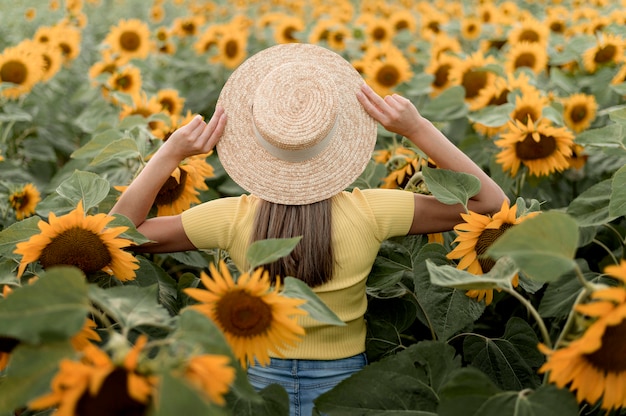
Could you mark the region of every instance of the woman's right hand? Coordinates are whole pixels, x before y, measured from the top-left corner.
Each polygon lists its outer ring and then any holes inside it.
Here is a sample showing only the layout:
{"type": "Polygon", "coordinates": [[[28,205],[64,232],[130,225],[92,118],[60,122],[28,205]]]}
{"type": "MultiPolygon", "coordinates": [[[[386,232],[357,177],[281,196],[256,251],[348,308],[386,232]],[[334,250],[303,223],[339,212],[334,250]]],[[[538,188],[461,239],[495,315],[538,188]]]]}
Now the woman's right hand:
{"type": "Polygon", "coordinates": [[[388,131],[410,138],[417,137],[421,125],[425,120],[419,113],[417,109],[410,100],[397,94],[389,95],[384,98],[381,97],[365,83],[357,94],[358,99],[366,111],[388,131]]]}
{"type": "Polygon", "coordinates": [[[211,151],[215,146],[219,140],[224,130],[226,122],[226,115],[222,107],[218,107],[207,124],[200,115],[196,115],[192,120],[185,125],[177,129],[168,139],[162,147],[166,149],[166,153],[170,156],[182,160],[188,157],[200,154],[205,154],[211,151]]]}

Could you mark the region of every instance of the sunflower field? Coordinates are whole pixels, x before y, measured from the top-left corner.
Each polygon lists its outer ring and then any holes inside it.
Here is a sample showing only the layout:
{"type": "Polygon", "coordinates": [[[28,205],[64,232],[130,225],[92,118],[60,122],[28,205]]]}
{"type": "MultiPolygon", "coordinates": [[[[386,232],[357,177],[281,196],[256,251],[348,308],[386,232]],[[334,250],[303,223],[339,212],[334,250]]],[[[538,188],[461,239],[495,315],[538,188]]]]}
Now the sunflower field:
{"type": "MultiPolygon", "coordinates": [[[[0,0],[0,345],[0,415],[287,415],[287,393],[277,384],[257,393],[247,379],[246,368],[256,360],[263,365],[271,351],[297,343],[304,332],[297,321],[303,314],[331,324],[342,325],[305,284],[289,276],[273,287],[259,267],[289,253],[298,239],[257,242],[249,248],[250,270],[236,270],[223,250],[137,255],[124,248],[147,242],[127,218],[107,214],[121,193],[170,134],[197,114],[210,118],[221,88],[231,72],[250,55],[277,43],[302,42],[322,45],[346,57],[379,94],[401,93],[495,180],[511,199],[490,217],[466,210],[454,231],[385,240],[367,282],[368,366],[317,399],[316,410],[326,415],[626,415],[626,0],[421,0],[215,0],[0,0]]],[[[354,188],[396,188],[433,195],[446,204],[464,204],[477,192],[475,178],[440,169],[408,141],[380,129],[375,155],[354,188]]],[[[162,188],[150,215],[174,215],[202,202],[244,192],[225,173],[215,152],[185,159],[162,188]]]]}

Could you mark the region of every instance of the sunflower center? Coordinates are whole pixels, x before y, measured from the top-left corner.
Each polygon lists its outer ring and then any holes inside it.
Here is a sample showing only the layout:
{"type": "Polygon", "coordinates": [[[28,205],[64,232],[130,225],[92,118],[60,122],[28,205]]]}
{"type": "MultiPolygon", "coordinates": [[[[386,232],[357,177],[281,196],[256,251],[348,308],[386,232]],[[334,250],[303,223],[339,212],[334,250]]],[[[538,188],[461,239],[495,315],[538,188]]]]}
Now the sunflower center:
{"type": "Polygon", "coordinates": [[[163,109],[169,112],[172,112],[176,106],[173,100],[168,98],[165,98],[159,101],[163,109]]]}
{"type": "Polygon", "coordinates": [[[620,373],[626,371],[626,343],[623,342],[626,337],[626,319],[617,325],[611,326],[607,326],[602,337],[602,346],[596,351],[583,357],[597,368],[607,372],[620,373]]]}
{"type": "Polygon", "coordinates": [[[434,73],[435,77],[433,84],[437,87],[442,87],[446,85],[449,79],[449,73],[451,68],[451,64],[443,64],[438,67],[434,73]]]}
{"type": "Polygon", "coordinates": [[[534,68],[536,62],[536,58],[534,54],[530,53],[525,53],[521,54],[515,59],[514,66],[516,69],[521,67],[525,67],[534,68]]]}
{"type": "Polygon", "coordinates": [[[76,416],[101,416],[114,415],[137,416],[144,416],[147,412],[147,408],[146,404],[138,402],[129,395],[128,390],[128,373],[124,368],[118,367],[109,374],[104,381],[100,389],[95,395],[91,395],[88,388],[78,400],[76,404],[76,416]]]}
{"type": "Polygon", "coordinates": [[[107,247],[102,241],[99,235],[93,232],[80,227],[74,227],[65,231],[53,238],[51,242],[42,250],[39,260],[44,269],[57,265],[71,265],[79,268],[86,274],[95,272],[110,264],[112,260],[111,255],[107,247]]]}
{"type": "Polygon", "coordinates": [[[557,33],[563,33],[565,30],[565,26],[563,22],[559,21],[555,21],[551,23],[549,27],[552,32],[557,33]]]}
{"type": "Polygon", "coordinates": [[[440,26],[439,22],[433,21],[435,22],[430,22],[426,27],[434,33],[439,33],[440,31],[440,26]]]}
{"type": "Polygon", "coordinates": [[[516,109],[512,115],[512,118],[521,122],[527,123],[529,116],[533,120],[537,120],[540,115],[537,111],[541,109],[534,108],[528,105],[524,105],[516,109]]]}
{"type": "Polygon", "coordinates": [[[574,106],[573,106],[570,112],[570,116],[572,121],[576,123],[580,122],[585,120],[587,116],[587,107],[584,105],[576,105],[574,106]]]}
{"type": "Polygon", "coordinates": [[[531,134],[527,134],[524,140],[516,143],[516,153],[519,159],[524,160],[534,160],[543,159],[553,154],[556,149],[556,142],[553,137],[540,134],[540,139],[537,143],[533,138],[531,134]]]}
{"type": "Polygon", "coordinates": [[[283,31],[283,38],[288,41],[291,42],[296,42],[297,40],[294,34],[297,32],[297,28],[296,28],[292,26],[287,26],[283,31]]]}
{"type": "Polygon", "coordinates": [[[498,105],[505,104],[507,101],[507,96],[509,92],[507,89],[503,89],[499,94],[494,94],[494,96],[489,100],[488,105],[498,105]]]}
{"type": "Polygon", "coordinates": [[[226,44],[224,50],[225,54],[228,58],[232,58],[236,57],[239,51],[239,45],[237,41],[233,40],[229,40],[226,44]]]}
{"type": "Polygon", "coordinates": [[[271,326],[272,320],[272,312],[271,307],[260,298],[252,295],[243,290],[236,290],[225,294],[217,304],[216,309],[216,316],[218,320],[222,325],[225,331],[233,334],[237,336],[248,337],[252,337],[266,333],[271,326]]]}
{"type": "Polygon", "coordinates": [[[485,229],[478,238],[475,248],[480,266],[483,272],[484,273],[488,273],[495,264],[494,260],[488,257],[484,256],[487,250],[505,231],[514,225],[509,223],[504,223],[497,229],[485,229]]]}
{"type": "Polygon", "coordinates": [[[380,27],[376,27],[372,32],[372,36],[374,40],[379,41],[384,40],[387,36],[387,32],[384,28],[380,27]]]}
{"type": "Polygon", "coordinates": [[[0,336],[0,353],[9,353],[13,351],[13,349],[19,345],[20,341],[17,339],[9,337],[0,336]]]}
{"type": "Polygon", "coordinates": [[[183,193],[185,188],[187,174],[186,170],[180,169],[180,183],[174,177],[170,176],[166,181],[159,192],[157,196],[155,201],[157,206],[169,205],[178,200],[183,193]]]}
{"type": "Polygon", "coordinates": [[[538,34],[538,33],[532,30],[525,30],[521,32],[518,41],[539,42],[540,38],[538,34]]]}
{"type": "Polygon", "coordinates": [[[28,205],[29,201],[29,195],[26,193],[19,193],[10,196],[10,202],[12,207],[16,210],[21,210],[23,206],[24,207],[28,205]]]}
{"type": "Polygon", "coordinates": [[[141,42],[141,38],[136,32],[132,31],[126,31],[121,34],[119,41],[120,45],[123,50],[133,52],[140,48],[141,42]]]}
{"type": "Polygon", "coordinates": [[[132,87],[132,78],[126,75],[123,75],[116,79],[115,83],[119,88],[123,90],[132,87]]]}
{"type": "Polygon", "coordinates": [[[397,68],[393,65],[385,64],[379,70],[376,75],[376,81],[381,85],[388,87],[392,87],[398,84],[400,78],[400,74],[397,68]]]}
{"type": "Polygon", "coordinates": [[[0,69],[0,80],[3,82],[10,82],[16,84],[21,84],[25,82],[27,78],[28,73],[28,69],[24,63],[18,60],[11,60],[4,63],[0,69]]]}
{"type": "Polygon", "coordinates": [[[617,49],[614,45],[610,44],[603,47],[599,48],[595,55],[594,60],[596,63],[601,64],[611,62],[616,54],[617,49]]]}
{"type": "Polygon", "coordinates": [[[486,86],[488,78],[487,75],[488,75],[486,71],[472,69],[463,74],[462,84],[466,91],[465,97],[469,99],[476,97],[479,94],[480,90],[486,86]]]}

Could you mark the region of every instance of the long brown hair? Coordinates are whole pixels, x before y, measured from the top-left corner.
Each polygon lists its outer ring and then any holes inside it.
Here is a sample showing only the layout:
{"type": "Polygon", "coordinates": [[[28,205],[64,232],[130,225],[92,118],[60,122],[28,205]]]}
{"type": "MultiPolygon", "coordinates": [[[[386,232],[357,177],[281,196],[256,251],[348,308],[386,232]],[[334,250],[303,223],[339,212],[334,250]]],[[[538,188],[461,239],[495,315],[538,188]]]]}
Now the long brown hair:
{"type": "Polygon", "coordinates": [[[270,238],[289,238],[303,236],[291,253],[275,262],[264,266],[273,280],[278,276],[283,277],[290,276],[295,277],[305,282],[312,288],[331,280],[334,261],[331,237],[331,199],[318,202],[305,205],[284,205],[261,200],[257,209],[252,236],[252,242],[270,238]]]}

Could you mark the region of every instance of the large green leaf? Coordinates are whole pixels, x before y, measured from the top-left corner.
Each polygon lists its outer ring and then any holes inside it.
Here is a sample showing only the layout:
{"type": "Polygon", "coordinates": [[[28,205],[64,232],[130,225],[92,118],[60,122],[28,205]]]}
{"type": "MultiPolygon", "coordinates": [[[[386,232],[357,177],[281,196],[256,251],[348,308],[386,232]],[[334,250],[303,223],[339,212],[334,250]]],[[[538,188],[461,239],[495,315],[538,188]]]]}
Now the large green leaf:
{"type": "MultiPolygon", "coordinates": [[[[418,316],[418,308],[417,303],[408,295],[404,297],[381,299],[374,298],[369,299],[367,312],[365,317],[367,324],[366,350],[369,359],[373,361],[378,360],[384,356],[395,353],[415,343],[415,337],[409,336],[403,336],[403,334],[412,334],[411,329],[418,316]]],[[[426,331],[424,335],[428,335],[426,331]]]]}
{"type": "Polygon", "coordinates": [[[277,384],[271,384],[259,392],[260,402],[254,402],[239,400],[229,402],[231,411],[233,415],[242,416],[289,416],[289,398],[284,388],[277,384]]]}
{"type": "Polygon", "coordinates": [[[87,211],[92,207],[96,206],[108,195],[110,187],[109,182],[98,175],[90,172],[80,171],[75,171],[69,178],[60,184],[56,191],[60,196],[68,200],[75,206],[82,200],[84,210],[87,211]]]}
{"type": "Polygon", "coordinates": [[[478,123],[488,127],[498,127],[506,124],[510,119],[510,115],[515,107],[513,103],[507,103],[500,105],[491,105],[475,112],[473,112],[468,115],[468,119],[474,123],[478,123]]]}
{"type": "Polygon", "coordinates": [[[157,284],[148,287],[130,286],[120,286],[104,289],[94,285],[89,285],[89,296],[93,303],[102,310],[117,323],[123,334],[127,335],[131,329],[143,326],[149,326],[167,329],[172,328],[173,324],[173,319],[165,308],[158,303],[159,289],[157,284]]]}
{"type": "Polygon", "coordinates": [[[41,231],[38,227],[38,224],[41,218],[33,216],[13,224],[0,232],[0,256],[4,257],[17,259],[22,256],[13,253],[18,243],[24,241],[29,240],[33,235],[41,233],[41,231]]]}
{"type": "Polygon", "coordinates": [[[551,385],[540,386],[537,390],[526,389],[519,391],[503,391],[493,384],[487,375],[472,367],[457,370],[450,380],[441,390],[441,402],[438,409],[438,416],[456,416],[461,415],[470,416],[578,416],[578,405],[573,395],[567,390],[557,388],[551,385]]]}
{"type": "Polygon", "coordinates": [[[367,366],[362,370],[342,382],[330,391],[320,396],[315,402],[316,408],[322,413],[330,415],[414,415],[434,415],[439,401],[439,392],[452,372],[461,366],[460,358],[452,347],[442,342],[430,341],[422,341],[393,356],[388,357],[367,366]]]}
{"type": "Polygon", "coordinates": [[[588,226],[601,225],[609,222],[613,220],[617,217],[611,215],[609,211],[612,189],[612,179],[607,179],[592,186],[577,196],[567,207],[566,213],[570,215],[582,226],[588,226]]]}
{"type": "Polygon", "coordinates": [[[495,384],[504,390],[520,390],[524,388],[536,388],[540,382],[536,372],[537,368],[543,363],[543,355],[537,350],[538,338],[527,322],[514,316],[507,323],[504,335],[498,338],[490,338],[476,334],[471,334],[466,337],[463,344],[464,360],[488,375],[495,384]]]}
{"type": "Polygon", "coordinates": [[[441,286],[469,290],[474,289],[479,290],[502,288],[507,289],[512,288],[512,280],[517,273],[518,269],[514,262],[508,258],[500,258],[488,273],[481,275],[476,275],[463,270],[458,269],[449,265],[436,265],[429,260],[426,261],[432,283],[441,286]]]}
{"type": "Polygon", "coordinates": [[[487,250],[487,255],[495,259],[506,256],[510,257],[527,277],[540,282],[547,282],[555,280],[564,273],[573,269],[576,265],[574,257],[578,244],[578,225],[574,219],[565,213],[554,211],[548,211],[528,219],[504,232],[487,250]]]}
{"type": "Polygon", "coordinates": [[[615,218],[626,215],[626,164],[615,173],[612,179],[611,186],[611,192],[609,206],[609,217],[614,217],[615,218]]]}
{"type": "Polygon", "coordinates": [[[468,174],[445,169],[437,169],[422,167],[425,182],[430,192],[441,202],[450,205],[459,203],[467,207],[468,200],[479,192],[481,185],[479,180],[473,175],[468,174]]]}
{"type": "Polygon", "coordinates": [[[142,287],[148,287],[156,284],[158,288],[158,302],[162,305],[169,311],[172,316],[178,314],[178,296],[177,283],[175,279],[158,265],[142,256],[137,256],[141,267],[136,272],[136,276],[133,282],[138,284],[142,287]]]}
{"type": "Polygon", "coordinates": [[[72,153],[70,157],[77,158],[93,158],[112,142],[120,139],[123,137],[123,133],[117,129],[109,129],[94,135],[90,141],[72,153]]]}
{"type": "Polygon", "coordinates": [[[68,340],[35,345],[22,344],[16,347],[11,354],[10,363],[0,384],[0,414],[14,415],[15,410],[25,406],[29,401],[42,395],[49,393],[51,389],[50,383],[58,369],[59,363],[62,359],[71,357],[76,352],[68,340]]]}
{"type": "Polygon", "coordinates": [[[299,307],[308,312],[310,317],[318,321],[334,325],[344,326],[346,325],[317,295],[305,282],[293,277],[286,277],[284,280],[284,284],[281,294],[286,297],[306,300],[306,303],[305,303],[299,307]]]}
{"type": "Polygon", "coordinates": [[[131,158],[141,157],[140,151],[135,140],[130,138],[123,138],[110,143],[90,162],[90,166],[96,166],[115,160],[123,160],[131,158]]]}
{"type": "Polygon", "coordinates": [[[67,339],[76,334],[84,325],[89,308],[89,304],[87,296],[87,285],[83,273],[76,268],[67,266],[57,266],[41,274],[39,279],[32,284],[28,284],[16,290],[0,302],[0,335],[15,338],[33,344],[48,341],[67,339]]]}
{"type": "Polygon", "coordinates": [[[150,414],[153,416],[190,415],[207,415],[224,416],[232,414],[226,409],[211,402],[184,380],[173,375],[165,373],[161,377],[159,385],[158,394],[159,399],[156,402],[155,410],[150,414]]]}
{"type": "Polygon", "coordinates": [[[430,120],[437,121],[446,121],[458,119],[464,117],[468,114],[468,108],[465,102],[465,89],[461,86],[453,86],[446,89],[440,94],[434,98],[426,102],[420,109],[421,114],[430,120]]]}
{"type": "Polygon", "coordinates": [[[271,263],[291,253],[302,237],[294,237],[292,238],[279,238],[260,240],[251,244],[247,252],[247,259],[252,269],[254,269],[260,266],[271,263]]]}

